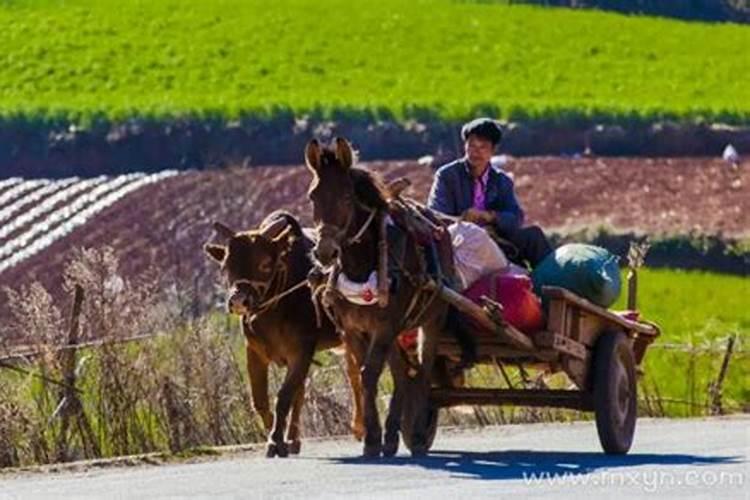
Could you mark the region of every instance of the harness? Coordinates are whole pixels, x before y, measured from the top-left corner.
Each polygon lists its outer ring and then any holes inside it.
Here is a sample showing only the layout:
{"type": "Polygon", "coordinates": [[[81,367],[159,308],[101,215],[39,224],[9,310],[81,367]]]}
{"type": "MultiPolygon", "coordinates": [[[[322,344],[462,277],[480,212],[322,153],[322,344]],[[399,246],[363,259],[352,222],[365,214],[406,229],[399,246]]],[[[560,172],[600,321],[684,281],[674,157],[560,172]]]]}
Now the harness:
{"type": "Polygon", "coordinates": [[[288,279],[288,265],[286,258],[291,249],[287,248],[278,254],[274,263],[272,275],[267,281],[261,280],[251,280],[241,279],[235,281],[235,285],[245,285],[249,287],[254,294],[262,299],[261,303],[249,311],[250,316],[254,317],[275,307],[281,299],[307,285],[307,278],[305,278],[289,288],[282,290],[288,279]],[[276,286],[273,292],[271,292],[273,283],[276,282],[276,286]]]}
{"type": "MultiPolygon", "coordinates": [[[[378,303],[382,309],[389,305],[387,269],[389,259],[397,266],[399,271],[409,282],[415,290],[407,307],[401,323],[398,328],[399,332],[412,329],[420,324],[424,315],[439,295],[439,289],[430,289],[426,287],[426,267],[423,249],[420,245],[415,245],[419,268],[416,274],[407,270],[404,263],[408,246],[404,245],[399,255],[395,255],[388,246],[386,231],[387,219],[390,214],[388,210],[380,210],[357,203],[358,209],[368,212],[368,217],[353,236],[346,238],[356,217],[356,209],[349,217],[343,229],[331,224],[321,224],[317,229],[319,238],[330,237],[336,241],[345,240],[340,245],[341,249],[359,242],[376,217],[380,222],[377,242],[378,248],[378,303]]],[[[336,300],[347,300],[336,286],[341,269],[340,261],[337,261],[330,270],[324,283],[310,284],[313,289],[313,300],[320,325],[319,307],[323,310],[339,331],[343,330],[341,323],[335,315],[333,305],[336,300]]],[[[398,208],[407,212],[409,217],[424,218],[415,208],[400,199],[391,200],[391,206],[398,202],[398,208]]],[[[414,230],[407,222],[406,227],[400,227],[415,241],[414,230]]],[[[431,240],[430,250],[437,255],[437,249],[433,240],[431,240]]],[[[441,282],[442,272],[438,262],[438,277],[441,282]]],[[[436,255],[435,261],[440,262],[436,255]]]]}

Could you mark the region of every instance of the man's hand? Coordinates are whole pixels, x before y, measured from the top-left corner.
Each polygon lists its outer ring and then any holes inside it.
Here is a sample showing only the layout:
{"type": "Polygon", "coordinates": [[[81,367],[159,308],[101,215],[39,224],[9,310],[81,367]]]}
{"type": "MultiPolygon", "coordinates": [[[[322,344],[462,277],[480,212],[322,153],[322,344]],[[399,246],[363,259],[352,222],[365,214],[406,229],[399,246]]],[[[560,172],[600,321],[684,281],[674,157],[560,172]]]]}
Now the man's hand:
{"type": "Polygon", "coordinates": [[[463,220],[477,224],[482,225],[491,224],[495,219],[495,214],[490,211],[481,210],[474,208],[470,208],[464,212],[462,216],[463,220]]]}

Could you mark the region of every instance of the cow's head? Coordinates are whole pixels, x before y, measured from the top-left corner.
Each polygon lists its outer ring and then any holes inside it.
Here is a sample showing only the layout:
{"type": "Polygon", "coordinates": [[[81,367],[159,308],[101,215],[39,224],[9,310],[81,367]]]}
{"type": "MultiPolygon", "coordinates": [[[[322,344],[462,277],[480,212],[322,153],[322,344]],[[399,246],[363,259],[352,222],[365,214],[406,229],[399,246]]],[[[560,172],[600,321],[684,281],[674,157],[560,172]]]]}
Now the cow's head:
{"type": "Polygon", "coordinates": [[[230,313],[243,315],[257,311],[260,306],[270,298],[277,288],[285,286],[288,268],[287,256],[292,246],[294,238],[292,228],[285,219],[281,218],[257,230],[236,233],[221,223],[214,223],[214,229],[218,235],[225,240],[226,244],[209,243],[204,246],[205,253],[220,265],[228,285],[227,308],[230,313]]]}

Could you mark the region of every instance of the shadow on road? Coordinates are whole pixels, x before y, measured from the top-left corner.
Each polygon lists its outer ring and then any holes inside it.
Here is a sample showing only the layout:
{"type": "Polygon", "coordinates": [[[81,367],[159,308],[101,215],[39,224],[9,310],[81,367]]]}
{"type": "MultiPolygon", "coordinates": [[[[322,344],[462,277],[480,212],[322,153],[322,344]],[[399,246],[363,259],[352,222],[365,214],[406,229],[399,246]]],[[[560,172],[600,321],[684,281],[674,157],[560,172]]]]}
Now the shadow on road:
{"type": "Polygon", "coordinates": [[[467,452],[434,450],[424,458],[399,457],[377,460],[358,458],[344,458],[332,459],[333,463],[378,465],[387,466],[415,466],[427,469],[447,471],[458,477],[489,480],[503,480],[526,479],[530,477],[556,477],[562,475],[575,475],[588,474],[604,468],[608,469],[634,467],[646,465],[687,466],[699,466],[741,463],[745,460],[740,456],[706,456],[683,454],[632,454],[621,456],[609,456],[602,453],[588,452],[567,452],[515,450],[496,452],[467,452]]]}

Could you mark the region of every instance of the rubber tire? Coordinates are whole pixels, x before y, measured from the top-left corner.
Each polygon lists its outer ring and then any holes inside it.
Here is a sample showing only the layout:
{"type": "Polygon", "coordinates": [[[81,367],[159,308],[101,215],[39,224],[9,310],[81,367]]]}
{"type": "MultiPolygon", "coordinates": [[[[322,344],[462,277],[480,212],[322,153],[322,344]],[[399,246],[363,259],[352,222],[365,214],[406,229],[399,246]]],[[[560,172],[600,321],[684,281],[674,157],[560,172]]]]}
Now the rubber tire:
{"type": "Polygon", "coordinates": [[[637,417],[637,391],[635,363],[631,343],[623,332],[606,332],[600,336],[595,346],[593,362],[593,402],[599,439],[605,454],[624,454],[628,452],[632,444],[637,417]]]}
{"type": "MultiPolygon", "coordinates": [[[[432,447],[437,433],[439,413],[439,408],[431,406],[429,411],[430,411],[427,431],[426,432],[426,447],[425,451],[429,451],[432,447]]],[[[407,449],[411,452],[412,450],[412,433],[408,425],[403,425],[401,431],[402,438],[407,449]]],[[[406,423],[413,422],[413,418],[405,412],[403,416],[402,422],[406,423]]]]}

